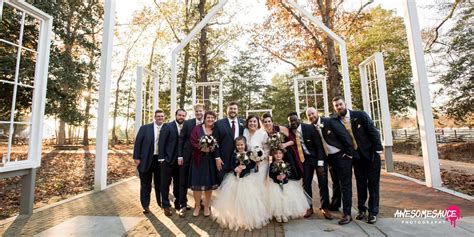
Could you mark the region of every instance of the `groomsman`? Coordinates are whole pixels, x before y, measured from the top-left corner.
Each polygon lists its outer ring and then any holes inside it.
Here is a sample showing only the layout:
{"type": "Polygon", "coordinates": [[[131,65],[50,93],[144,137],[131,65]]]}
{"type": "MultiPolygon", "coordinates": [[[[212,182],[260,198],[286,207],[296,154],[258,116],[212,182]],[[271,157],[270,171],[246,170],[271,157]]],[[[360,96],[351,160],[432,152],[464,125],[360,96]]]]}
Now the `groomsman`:
{"type": "Polygon", "coordinates": [[[165,118],[164,111],[160,109],[157,109],[154,116],[155,122],[141,126],[136,137],[134,146],[133,157],[134,161],[139,173],[140,183],[140,201],[145,213],[146,214],[150,212],[149,206],[150,202],[150,197],[152,186],[152,181],[154,182],[155,190],[155,194],[158,206],[162,207],[162,200],[160,190],[160,168],[158,162],[159,149],[158,144],[160,133],[165,118]]]}
{"type": "Polygon", "coordinates": [[[175,113],[175,120],[164,125],[160,134],[159,141],[159,151],[158,161],[160,162],[161,176],[160,183],[161,181],[161,189],[164,212],[167,217],[172,215],[170,208],[169,192],[171,181],[173,181],[173,194],[175,198],[174,205],[176,210],[180,210],[181,208],[179,200],[180,195],[179,192],[179,167],[177,159],[178,155],[178,147],[179,135],[182,129],[186,115],[186,111],[182,109],[178,109],[175,113]]]}
{"type": "Polygon", "coordinates": [[[218,148],[219,156],[216,160],[216,164],[218,167],[218,180],[219,184],[222,182],[223,178],[227,173],[232,171],[231,157],[235,149],[235,143],[234,139],[238,137],[243,135],[244,125],[244,121],[237,117],[238,113],[238,102],[230,102],[227,107],[227,118],[221,119],[216,122],[213,133],[218,142],[219,147],[218,148]]]}
{"type": "Polygon", "coordinates": [[[379,192],[381,165],[380,154],[383,150],[378,129],[375,127],[373,122],[365,112],[361,111],[354,111],[347,109],[344,99],[338,96],[332,99],[333,106],[341,123],[343,124],[351,137],[353,146],[360,158],[361,159],[354,159],[354,169],[357,185],[358,208],[359,212],[355,219],[360,220],[365,219],[367,208],[365,205],[367,198],[367,189],[369,193],[368,208],[369,215],[367,221],[370,225],[375,223],[377,219],[376,217],[379,211],[379,192]]]}
{"type": "Polygon", "coordinates": [[[349,224],[352,220],[351,216],[352,198],[352,165],[354,154],[355,153],[352,147],[351,137],[345,129],[336,119],[319,117],[316,109],[311,107],[307,109],[306,114],[309,121],[314,125],[318,135],[321,139],[323,150],[328,158],[328,162],[332,168],[330,171],[331,177],[333,181],[333,196],[340,200],[342,192],[343,212],[343,217],[339,222],[340,225],[349,224]]]}
{"type": "Polygon", "coordinates": [[[184,217],[185,211],[186,209],[190,209],[187,204],[187,193],[188,185],[189,167],[191,158],[191,154],[192,150],[190,142],[190,135],[194,128],[194,127],[203,123],[204,106],[201,104],[196,104],[194,107],[194,112],[195,118],[191,119],[185,121],[182,129],[179,136],[178,156],[179,174],[179,188],[180,186],[179,195],[179,201],[181,208],[178,213],[179,217],[184,217]]]}
{"type": "MultiPolygon", "coordinates": [[[[304,175],[303,176],[303,188],[312,199],[312,182],[315,168],[316,171],[320,193],[320,200],[322,213],[326,219],[332,220],[334,218],[328,209],[329,203],[329,193],[328,186],[327,167],[326,160],[320,137],[312,125],[301,123],[297,113],[292,111],[288,116],[290,130],[295,134],[297,153],[297,155],[303,164],[304,175]]],[[[304,216],[305,218],[309,218],[314,213],[312,203],[304,216]]]]}

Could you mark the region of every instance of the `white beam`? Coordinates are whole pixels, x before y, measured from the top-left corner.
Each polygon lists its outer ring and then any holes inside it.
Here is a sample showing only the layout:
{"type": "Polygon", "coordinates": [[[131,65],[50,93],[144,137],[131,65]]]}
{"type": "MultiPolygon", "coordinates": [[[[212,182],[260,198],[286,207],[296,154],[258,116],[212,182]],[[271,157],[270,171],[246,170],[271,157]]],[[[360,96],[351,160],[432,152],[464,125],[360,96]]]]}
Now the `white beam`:
{"type": "Polygon", "coordinates": [[[102,41],[101,55],[99,100],[98,115],[97,119],[98,121],[96,138],[96,151],[95,172],[94,189],[97,191],[105,189],[107,185],[107,163],[108,141],[108,128],[109,106],[110,97],[111,77],[112,48],[113,44],[115,17],[115,10],[116,0],[105,0],[104,27],[104,31],[102,41]]]}
{"type": "Polygon", "coordinates": [[[135,137],[138,133],[139,129],[142,124],[142,106],[143,100],[142,102],[143,97],[142,93],[143,89],[143,77],[144,71],[142,66],[138,66],[137,69],[136,91],[136,104],[135,123],[135,137]]]}
{"type": "Polygon", "coordinates": [[[422,41],[421,36],[416,6],[416,2],[413,0],[404,0],[403,2],[405,23],[406,27],[410,54],[411,64],[414,81],[417,110],[417,115],[420,131],[420,136],[422,147],[426,185],[429,187],[441,187],[441,180],[439,163],[435,133],[433,122],[432,112],[429,89],[429,85],[427,77],[426,67],[424,58],[422,41]]]}
{"type": "Polygon", "coordinates": [[[300,113],[300,109],[299,92],[298,79],[294,78],[294,82],[293,87],[294,87],[295,103],[295,110],[298,115],[299,118],[300,113]]]}
{"type": "Polygon", "coordinates": [[[381,119],[383,126],[383,146],[393,146],[392,132],[391,125],[391,119],[389,110],[388,97],[386,85],[385,71],[384,67],[383,54],[379,52],[375,54],[375,62],[379,95],[380,106],[381,112],[381,119]]]}

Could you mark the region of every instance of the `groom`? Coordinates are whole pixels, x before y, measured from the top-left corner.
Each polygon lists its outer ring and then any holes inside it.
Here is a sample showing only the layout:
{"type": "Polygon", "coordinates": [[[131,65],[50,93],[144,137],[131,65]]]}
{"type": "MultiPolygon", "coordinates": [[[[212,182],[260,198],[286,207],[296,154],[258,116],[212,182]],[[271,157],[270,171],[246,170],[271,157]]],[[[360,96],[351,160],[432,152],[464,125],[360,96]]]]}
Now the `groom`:
{"type": "Polygon", "coordinates": [[[218,142],[218,151],[219,156],[216,160],[216,164],[219,170],[218,175],[218,181],[220,185],[225,175],[232,170],[231,165],[231,158],[233,153],[235,149],[235,143],[234,139],[238,137],[243,135],[243,131],[244,129],[243,124],[244,124],[243,120],[237,117],[238,113],[238,106],[237,102],[230,102],[227,107],[227,118],[219,119],[215,124],[214,130],[213,134],[218,142]]]}

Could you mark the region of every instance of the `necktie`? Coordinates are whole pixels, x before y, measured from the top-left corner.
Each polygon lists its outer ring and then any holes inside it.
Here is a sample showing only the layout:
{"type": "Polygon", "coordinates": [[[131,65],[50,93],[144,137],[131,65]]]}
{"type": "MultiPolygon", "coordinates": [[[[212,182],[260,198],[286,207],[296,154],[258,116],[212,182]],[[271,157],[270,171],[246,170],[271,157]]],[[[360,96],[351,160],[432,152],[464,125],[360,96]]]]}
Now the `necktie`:
{"type": "Polygon", "coordinates": [[[301,133],[297,130],[296,131],[296,143],[299,157],[302,163],[303,163],[305,159],[304,156],[303,150],[300,137],[301,133]]]}
{"type": "Polygon", "coordinates": [[[318,125],[317,128],[318,133],[320,136],[322,143],[323,148],[326,155],[327,157],[329,154],[328,146],[323,136],[321,128],[318,125]]]}
{"type": "Polygon", "coordinates": [[[157,129],[155,141],[155,155],[158,155],[159,141],[160,130],[160,126],[157,126],[157,129]]]}
{"type": "Polygon", "coordinates": [[[346,129],[349,133],[352,139],[353,146],[354,150],[357,150],[358,148],[358,146],[354,136],[353,133],[351,126],[347,117],[344,117],[343,122],[344,125],[346,129]]]}
{"type": "Polygon", "coordinates": [[[236,128],[235,125],[235,121],[230,122],[232,123],[231,129],[232,131],[232,135],[234,139],[235,137],[236,128]]]}

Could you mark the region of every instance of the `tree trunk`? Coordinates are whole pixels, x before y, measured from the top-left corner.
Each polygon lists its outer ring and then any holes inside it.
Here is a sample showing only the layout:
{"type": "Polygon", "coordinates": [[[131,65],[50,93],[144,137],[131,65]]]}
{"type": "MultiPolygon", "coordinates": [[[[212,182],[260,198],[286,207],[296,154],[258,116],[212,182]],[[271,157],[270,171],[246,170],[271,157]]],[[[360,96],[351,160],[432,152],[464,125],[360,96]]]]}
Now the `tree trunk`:
{"type": "MultiPolygon", "coordinates": [[[[184,50],[184,54],[183,69],[180,86],[180,93],[179,104],[180,108],[184,108],[185,102],[186,91],[186,87],[188,75],[190,59],[190,43],[189,43],[185,46],[184,50]]],[[[185,0],[185,5],[186,3],[185,12],[184,31],[187,36],[190,33],[189,24],[190,19],[189,14],[190,9],[187,7],[189,3],[189,0],[185,0]]]]}
{"type": "Polygon", "coordinates": [[[117,81],[117,87],[115,93],[115,98],[114,107],[113,118],[112,137],[112,146],[114,146],[117,144],[118,138],[116,134],[116,121],[118,114],[119,101],[120,87],[120,82],[122,78],[123,77],[119,77],[117,81]]]}
{"type": "Polygon", "coordinates": [[[126,118],[125,135],[127,143],[128,145],[129,141],[128,127],[130,116],[130,109],[132,89],[132,85],[130,85],[128,93],[127,104],[127,113],[126,118]]]}
{"type": "MultiPolygon", "coordinates": [[[[199,41],[199,57],[200,61],[199,76],[200,82],[207,82],[208,80],[207,75],[208,77],[208,72],[207,43],[208,45],[207,38],[207,26],[205,26],[201,31],[199,41]]],[[[210,96],[210,92],[209,87],[205,86],[207,87],[202,88],[204,89],[204,96],[203,100],[204,100],[205,109],[208,110],[210,109],[210,102],[209,100],[210,96]]],[[[206,0],[200,0],[198,7],[200,18],[201,21],[206,15],[206,11],[205,7],[206,3],[206,0]]]]}
{"type": "Polygon", "coordinates": [[[342,76],[340,72],[339,71],[339,65],[336,57],[334,41],[328,37],[326,39],[327,50],[327,54],[325,60],[327,76],[328,76],[329,86],[328,90],[329,94],[329,99],[331,99],[336,96],[341,95],[342,95],[340,87],[342,76]]]}
{"type": "Polygon", "coordinates": [[[58,139],[57,142],[58,145],[64,145],[66,142],[66,138],[65,123],[64,121],[60,119],[59,124],[59,129],[57,139],[58,139]]]}

